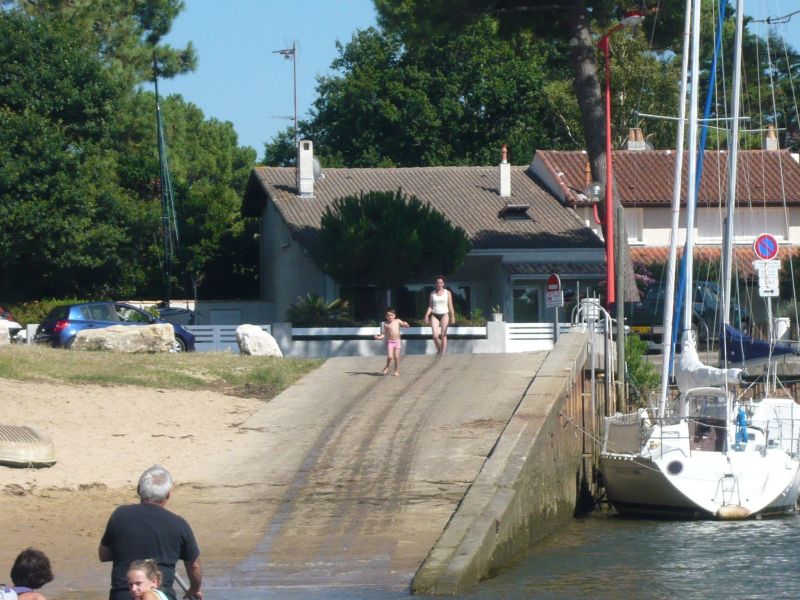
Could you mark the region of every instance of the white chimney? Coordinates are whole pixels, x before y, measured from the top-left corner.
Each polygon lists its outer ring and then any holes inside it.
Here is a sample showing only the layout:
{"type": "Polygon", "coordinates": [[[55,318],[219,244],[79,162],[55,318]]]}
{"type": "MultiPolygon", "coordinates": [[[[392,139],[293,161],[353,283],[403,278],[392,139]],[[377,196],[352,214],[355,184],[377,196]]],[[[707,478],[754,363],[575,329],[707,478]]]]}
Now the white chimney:
{"type": "Polygon", "coordinates": [[[626,145],[626,149],[630,151],[642,151],[647,150],[647,148],[641,128],[630,128],[626,145]]]}
{"type": "Polygon", "coordinates": [[[511,174],[510,165],[507,160],[507,147],[504,143],[502,146],[502,160],[499,166],[500,176],[500,188],[499,195],[502,197],[509,197],[511,194],[511,174]]]}
{"type": "Polygon", "coordinates": [[[764,145],[764,149],[768,151],[776,151],[779,149],[778,140],[773,125],[768,125],[766,138],[764,145]]]}
{"type": "Polygon", "coordinates": [[[313,144],[310,140],[302,140],[298,143],[297,156],[297,189],[300,196],[312,197],[314,193],[314,167],[313,144]]]}

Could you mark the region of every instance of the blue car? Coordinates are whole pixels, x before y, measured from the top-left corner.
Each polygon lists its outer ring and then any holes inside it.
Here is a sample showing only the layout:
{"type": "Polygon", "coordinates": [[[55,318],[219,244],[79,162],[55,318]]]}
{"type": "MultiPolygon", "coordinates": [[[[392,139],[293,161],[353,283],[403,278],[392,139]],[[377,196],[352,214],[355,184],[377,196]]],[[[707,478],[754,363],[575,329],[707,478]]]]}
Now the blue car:
{"type": "MultiPolygon", "coordinates": [[[[167,322],[129,304],[118,302],[92,302],[86,303],[56,306],[38,327],[34,339],[34,343],[45,343],[55,347],[70,348],[78,331],[86,329],[95,329],[118,325],[140,326],[167,322]]],[[[173,324],[175,339],[174,352],[195,351],[195,336],[181,325],[173,324]]]]}

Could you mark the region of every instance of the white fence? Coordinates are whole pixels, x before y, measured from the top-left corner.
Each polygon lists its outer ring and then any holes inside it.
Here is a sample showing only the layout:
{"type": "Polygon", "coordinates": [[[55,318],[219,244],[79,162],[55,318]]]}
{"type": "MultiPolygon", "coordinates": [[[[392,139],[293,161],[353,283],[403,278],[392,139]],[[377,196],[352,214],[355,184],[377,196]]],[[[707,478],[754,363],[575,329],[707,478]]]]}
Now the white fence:
{"type": "MultiPolygon", "coordinates": [[[[320,327],[311,328],[303,327],[293,328],[288,322],[259,326],[275,337],[285,356],[302,357],[359,356],[383,355],[385,351],[384,343],[373,338],[380,331],[377,326],[367,327],[332,328],[320,327]]],[[[554,340],[552,323],[518,323],[490,322],[484,327],[451,327],[448,331],[448,352],[457,354],[466,353],[492,353],[546,351],[552,349],[554,340]]],[[[196,336],[196,351],[239,351],[235,336],[236,325],[194,325],[185,327],[196,336]]],[[[432,339],[431,327],[411,327],[402,329],[405,354],[432,354],[436,351],[432,339]]],[[[563,322],[560,326],[560,332],[567,332],[571,326],[563,322]]]]}
{"type": "MultiPolygon", "coordinates": [[[[195,335],[195,345],[196,351],[202,352],[213,351],[224,351],[239,352],[239,349],[235,333],[238,325],[193,325],[184,327],[195,335]]],[[[260,325],[261,329],[271,334],[272,330],[271,325],[260,325]]]]}

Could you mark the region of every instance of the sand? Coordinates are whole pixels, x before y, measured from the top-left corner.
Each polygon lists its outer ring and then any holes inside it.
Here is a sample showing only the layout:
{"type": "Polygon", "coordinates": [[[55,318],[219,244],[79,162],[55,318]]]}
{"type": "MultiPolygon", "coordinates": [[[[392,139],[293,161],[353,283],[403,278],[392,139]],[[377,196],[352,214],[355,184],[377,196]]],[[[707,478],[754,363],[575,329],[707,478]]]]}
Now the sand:
{"type": "Polygon", "coordinates": [[[110,564],[99,564],[96,551],[108,516],[117,505],[139,501],[134,490],[142,470],[155,463],[163,464],[172,474],[177,484],[167,508],[188,518],[196,533],[218,531],[222,522],[237,535],[198,535],[206,571],[222,570],[245,555],[262,533],[242,520],[253,516],[253,510],[242,510],[243,497],[235,513],[228,508],[231,496],[236,494],[236,482],[227,467],[248,460],[257,434],[243,426],[244,420],[264,406],[264,401],[224,395],[218,393],[85,385],[35,384],[0,379],[0,423],[7,425],[28,425],[49,436],[54,442],[58,463],[46,469],[17,469],[0,466],[0,529],[4,543],[0,544],[0,582],[5,581],[17,552],[31,545],[48,553],[57,578],[41,590],[51,599],[64,598],[98,599],[107,597],[110,564]]]}

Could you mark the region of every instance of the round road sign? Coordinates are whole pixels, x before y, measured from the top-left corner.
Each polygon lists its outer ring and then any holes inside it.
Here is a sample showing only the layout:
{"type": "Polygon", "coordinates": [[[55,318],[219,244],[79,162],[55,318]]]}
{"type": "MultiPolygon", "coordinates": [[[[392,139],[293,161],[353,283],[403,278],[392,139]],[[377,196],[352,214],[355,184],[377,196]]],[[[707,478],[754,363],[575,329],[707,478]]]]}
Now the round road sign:
{"type": "Polygon", "coordinates": [[[549,277],[546,284],[546,292],[554,292],[561,291],[561,283],[558,274],[552,273],[549,277]]]}
{"type": "Polygon", "coordinates": [[[772,234],[766,233],[761,233],[755,240],[753,246],[755,254],[760,260],[772,260],[777,256],[779,247],[777,240],[772,234]]]}

